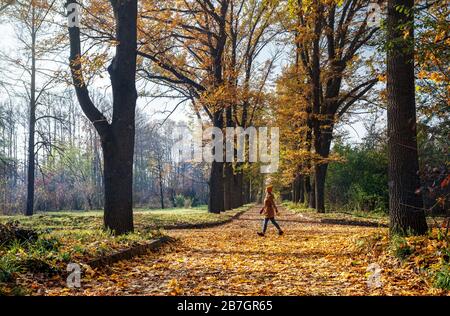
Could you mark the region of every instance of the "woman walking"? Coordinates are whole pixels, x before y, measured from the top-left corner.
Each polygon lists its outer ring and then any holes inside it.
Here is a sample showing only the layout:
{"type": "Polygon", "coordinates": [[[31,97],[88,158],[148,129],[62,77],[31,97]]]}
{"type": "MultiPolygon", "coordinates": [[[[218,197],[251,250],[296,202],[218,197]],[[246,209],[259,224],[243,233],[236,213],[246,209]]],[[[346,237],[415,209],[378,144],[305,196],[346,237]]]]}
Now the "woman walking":
{"type": "Polygon", "coordinates": [[[272,223],[278,230],[279,235],[283,235],[283,232],[278,224],[275,219],[275,214],[278,214],[278,210],[275,203],[274,198],[274,196],[272,192],[273,188],[272,186],[268,186],[266,189],[266,196],[264,202],[264,207],[260,210],[260,214],[264,214],[265,217],[263,223],[263,227],[262,232],[258,232],[259,237],[260,236],[264,236],[267,229],[268,222],[271,221],[272,223]]]}

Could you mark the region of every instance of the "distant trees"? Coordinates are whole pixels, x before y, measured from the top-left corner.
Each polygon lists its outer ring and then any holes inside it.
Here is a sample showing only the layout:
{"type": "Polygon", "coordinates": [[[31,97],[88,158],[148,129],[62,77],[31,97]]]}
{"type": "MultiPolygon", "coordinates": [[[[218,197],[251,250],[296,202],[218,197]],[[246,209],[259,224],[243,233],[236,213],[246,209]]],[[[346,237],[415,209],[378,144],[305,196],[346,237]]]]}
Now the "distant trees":
{"type": "MultiPolygon", "coordinates": [[[[144,4],[141,15],[140,44],[138,55],[143,58],[139,68],[139,74],[144,78],[170,90],[191,101],[193,110],[206,126],[211,126],[221,129],[236,126],[247,127],[254,123],[261,110],[268,76],[273,68],[273,61],[266,64],[257,59],[277,33],[273,31],[278,4],[274,2],[223,0],[214,2],[201,0],[199,1],[149,1],[144,4]]],[[[243,180],[243,165],[213,161],[211,165],[209,183],[210,194],[209,211],[215,213],[241,205],[244,201],[240,196],[243,180]]]]}
{"type": "Polygon", "coordinates": [[[403,1],[395,0],[388,0],[387,27],[387,39],[388,43],[387,60],[387,94],[389,173],[389,192],[390,228],[393,233],[406,234],[424,234],[427,230],[422,197],[419,190],[420,186],[417,138],[415,95],[414,60],[414,0],[403,1]]]}
{"type": "Polygon", "coordinates": [[[19,52],[23,53],[14,56],[2,55],[3,59],[8,62],[9,66],[19,72],[23,74],[19,76],[11,72],[6,75],[9,81],[14,81],[15,90],[19,91],[16,93],[28,101],[28,145],[27,149],[28,153],[27,160],[27,201],[25,211],[25,215],[33,215],[35,196],[36,155],[38,150],[37,146],[51,146],[35,134],[40,132],[37,128],[37,124],[38,120],[43,119],[39,114],[38,105],[43,103],[43,99],[58,78],[59,74],[57,67],[53,70],[49,70],[49,65],[43,66],[44,61],[49,55],[57,50],[58,45],[49,46],[48,43],[51,30],[50,17],[54,2],[25,0],[15,3],[9,2],[10,5],[7,11],[9,19],[15,24],[17,32],[18,39],[22,46],[19,52]],[[25,94],[21,90],[24,85],[26,88],[25,94]]]}
{"type": "Polygon", "coordinates": [[[139,110],[137,114],[136,137],[136,145],[134,171],[134,201],[136,206],[142,207],[161,208],[177,206],[176,196],[180,196],[190,200],[193,205],[208,204],[208,187],[207,183],[208,173],[208,164],[188,161],[184,161],[174,149],[175,143],[179,141],[179,137],[191,132],[187,122],[175,122],[169,119],[163,120],[151,120],[139,110]]]}
{"type": "MultiPolygon", "coordinates": [[[[225,50],[227,38],[226,27],[230,0],[223,0],[216,3],[208,1],[197,1],[180,3],[175,1],[150,1],[145,3],[140,17],[143,22],[140,31],[142,44],[139,48],[138,55],[144,58],[140,71],[144,78],[155,81],[159,84],[165,85],[182,94],[185,98],[193,100],[201,107],[197,111],[203,110],[213,126],[222,129],[224,125],[224,112],[225,106],[222,94],[226,85],[224,84],[225,50]]],[[[213,160],[211,168],[211,175],[209,181],[210,192],[209,211],[218,213],[224,210],[223,162],[213,160]]]]}

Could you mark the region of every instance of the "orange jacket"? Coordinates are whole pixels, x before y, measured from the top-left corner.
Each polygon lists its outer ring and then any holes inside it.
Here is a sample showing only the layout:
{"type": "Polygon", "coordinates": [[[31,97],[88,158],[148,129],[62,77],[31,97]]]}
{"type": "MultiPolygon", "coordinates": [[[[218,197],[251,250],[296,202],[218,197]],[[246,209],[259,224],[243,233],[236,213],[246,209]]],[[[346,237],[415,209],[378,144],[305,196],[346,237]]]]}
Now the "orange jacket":
{"type": "Polygon", "coordinates": [[[267,193],[267,194],[264,201],[264,206],[262,210],[261,209],[261,214],[265,214],[263,215],[267,218],[273,218],[275,217],[275,213],[278,213],[278,210],[275,203],[274,199],[274,195],[271,193],[267,193]]]}

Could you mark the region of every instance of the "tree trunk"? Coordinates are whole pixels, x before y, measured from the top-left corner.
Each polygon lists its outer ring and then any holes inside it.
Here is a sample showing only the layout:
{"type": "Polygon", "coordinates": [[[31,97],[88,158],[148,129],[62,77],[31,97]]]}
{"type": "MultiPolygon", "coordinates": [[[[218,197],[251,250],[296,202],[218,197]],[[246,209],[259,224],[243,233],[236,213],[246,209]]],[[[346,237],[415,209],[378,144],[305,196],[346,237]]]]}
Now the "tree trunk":
{"type": "Polygon", "coordinates": [[[316,165],[315,168],[315,206],[316,210],[320,213],[325,213],[325,187],[326,173],[328,165],[328,163],[323,163],[325,164],[316,165]]]}
{"type": "Polygon", "coordinates": [[[224,210],[231,210],[233,207],[233,202],[234,198],[233,185],[234,180],[233,177],[233,167],[231,162],[225,162],[224,165],[224,210]]]}
{"type": "MultiPolygon", "coordinates": [[[[78,26],[69,26],[70,48],[70,67],[77,97],[83,112],[93,124],[100,136],[102,145],[104,164],[104,226],[117,234],[127,233],[133,231],[133,199],[132,195],[134,146],[135,138],[135,114],[137,94],[135,81],[136,71],[137,27],[137,0],[122,1],[110,0],[114,12],[116,40],[118,44],[115,51],[115,55],[108,69],[112,88],[113,100],[113,111],[111,124],[92,102],[84,79],[80,60],[81,52],[80,30],[78,26]]],[[[77,3],[73,0],[68,0],[68,3],[77,3]]]]}
{"type": "Polygon", "coordinates": [[[304,176],[300,176],[299,183],[299,198],[298,202],[302,204],[305,203],[305,199],[304,184],[304,176]]]}
{"type": "Polygon", "coordinates": [[[311,208],[315,209],[316,204],[315,193],[315,184],[314,177],[310,177],[309,182],[308,180],[309,192],[308,203],[308,207],[311,208]]]}
{"type": "Polygon", "coordinates": [[[104,214],[104,227],[111,230],[116,234],[121,234],[133,231],[132,190],[133,176],[132,178],[133,161],[134,133],[125,133],[121,130],[119,135],[112,133],[102,144],[104,160],[104,191],[105,195],[104,214]]]}
{"type": "MultiPolygon", "coordinates": [[[[224,175],[223,177],[224,169],[224,163],[213,160],[211,167],[211,171],[209,181],[210,194],[209,198],[208,211],[212,213],[219,213],[224,211],[224,175]]],[[[222,111],[218,111],[214,113],[214,117],[213,122],[215,127],[222,129],[223,127],[223,115],[222,111]]],[[[213,147],[213,151],[217,150],[213,147]]],[[[214,155],[214,151],[212,154],[214,155]]]]}
{"type": "Polygon", "coordinates": [[[32,19],[31,42],[31,75],[29,119],[28,152],[27,181],[27,197],[25,215],[28,216],[32,216],[34,212],[35,177],[35,136],[36,114],[36,43],[35,20],[35,6],[32,4],[32,19]]]}
{"type": "Polygon", "coordinates": [[[298,202],[297,185],[297,177],[295,177],[292,183],[292,201],[293,203],[297,203],[298,202]]]}
{"type": "Polygon", "coordinates": [[[162,168],[159,162],[158,164],[159,180],[160,194],[160,198],[161,208],[163,209],[165,208],[164,201],[164,196],[163,181],[162,172],[162,168]]]}
{"type": "Polygon", "coordinates": [[[223,162],[212,161],[211,170],[209,182],[210,192],[209,196],[209,200],[208,211],[212,213],[219,213],[224,211],[224,196],[223,173],[223,162]]]}
{"type": "Polygon", "coordinates": [[[238,170],[236,175],[235,176],[235,190],[234,190],[236,193],[236,203],[235,207],[240,207],[244,205],[244,185],[243,187],[244,181],[244,175],[242,170],[238,170]]]}
{"type": "Polygon", "coordinates": [[[243,203],[246,204],[247,204],[252,201],[253,198],[252,193],[252,180],[250,179],[243,179],[243,186],[244,190],[243,203]]]}
{"type": "Polygon", "coordinates": [[[413,25],[414,18],[412,9],[414,4],[414,0],[388,0],[387,28],[388,32],[388,42],[394,46],[387,51],[387,91],[388,107],[387,111],[388,123],[389,180],[390,229],[392,233],[407,234],[424,234],[427,230],[427,225],[423,208],[423,203],[421,195],[415,192],[420,186],[416,131],[415,84],[414,80],[413,25]],[[409,37],[404,37],[404,32],[401,27],[408,23],[409,37]],[[409,13],[404,10],[399,11],[396,6],[405,6],[409,13]]]}
{"type": "Polygon", "coordinates": [[[315,150],[320,156],[323,161],[315,165],[315,188],[316,210],[320,213],[325,213],[325,185],[326,177],[328,166],[328,160],[330,152],[331,146],[332,136],[334,125],[332,121],[328,119],[323,121],[323,125],[319,134],[319,139],[315,143],[315,150]]]}
{"type": "Polygon", "coordinates": [[[297,174],[293,182],[292,197],[292,201],[295,203],[304,203],[304,178],[302,175],[298,174],[297,174]]]}

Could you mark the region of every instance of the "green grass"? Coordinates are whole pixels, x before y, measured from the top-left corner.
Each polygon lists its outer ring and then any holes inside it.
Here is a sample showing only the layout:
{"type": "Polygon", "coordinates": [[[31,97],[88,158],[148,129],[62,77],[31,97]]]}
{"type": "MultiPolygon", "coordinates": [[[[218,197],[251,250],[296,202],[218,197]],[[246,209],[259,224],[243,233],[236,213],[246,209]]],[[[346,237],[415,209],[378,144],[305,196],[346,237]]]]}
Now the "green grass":
{"type": "MultiPolygon", "coordinates": [[[[198,225],[225,222],[238,212],[247,209],[249,205],[219,214],[208,213],[206,206],[195,207],[190,209],[184,208],[157,209],[153,210],[145,209],[136,209],[134,212],[134,221],[136,230],[141,232],[180,225],[198,225]]],[[[63,211],[61,212],[40,212],[31,217],[19,215],[15,216],[0,216],[0,223],[4,223],[11,220],[18,220],[22,226],[39,230],[46,230],[50,231],[59,230],[82,230],[101,229],[103,225],[103,211],[63,211]]]]}
{"type": "Polygon", "coordinates": [[[337,211],[328,211],[325,213],[319,213],[314,209],[307,208],[307,206],[290,202],[283,202],[283,206],[292,211],[298,213],[303,213],[309,217],[316,219],[326,219],[348,221],[368,222],[372,223],[381,224],[388,224],[388,216],[386,213],[378,212],[356,211],[349,212],[337,211]]]}
{"type": "Polygon", "coordinates": [[[440,270],[435,274],[434,287],[446,290],[450,290],[450,266],[447,264],[442,266],[440,270]]]}

